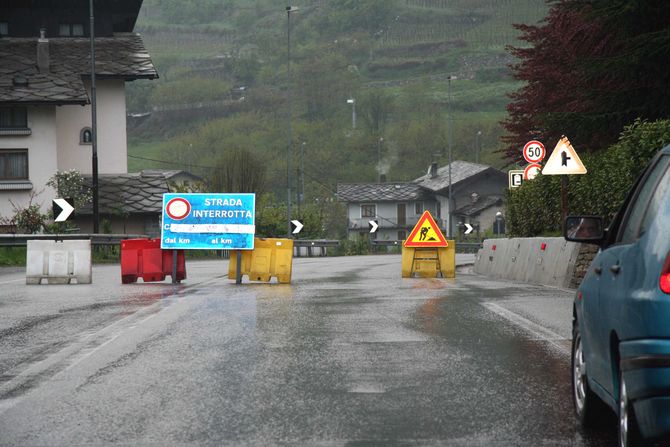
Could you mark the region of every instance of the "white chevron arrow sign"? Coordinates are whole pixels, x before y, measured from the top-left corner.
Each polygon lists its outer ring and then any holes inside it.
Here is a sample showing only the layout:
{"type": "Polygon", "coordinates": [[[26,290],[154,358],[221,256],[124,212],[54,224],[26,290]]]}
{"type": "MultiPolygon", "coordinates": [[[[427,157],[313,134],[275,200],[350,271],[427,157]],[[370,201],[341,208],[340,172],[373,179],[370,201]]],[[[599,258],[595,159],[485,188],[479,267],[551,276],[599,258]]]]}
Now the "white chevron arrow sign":
{"type": "Polygon", "coordinates": [[[292,234],[298,234],[302,229],[304,225],[299,221],[297,220],[292,220],[291,223],[292,224],[294,228],[292,232],[292,234]]]}
{"type": "Polygon", "coordinates": [[[71,214],[74,210],[74,207],[69,203],[67,199],[62,198],[53,199],[54,214],[55,218],[54,217],[55,222],[62,222],[66,220],[71,214]]]}

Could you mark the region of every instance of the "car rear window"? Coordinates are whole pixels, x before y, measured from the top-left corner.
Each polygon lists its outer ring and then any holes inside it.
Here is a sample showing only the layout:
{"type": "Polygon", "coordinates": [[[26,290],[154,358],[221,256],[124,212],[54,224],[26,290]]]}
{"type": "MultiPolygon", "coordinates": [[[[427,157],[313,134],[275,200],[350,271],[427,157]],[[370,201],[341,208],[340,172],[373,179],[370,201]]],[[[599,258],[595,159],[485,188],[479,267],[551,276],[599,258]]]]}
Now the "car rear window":
{"type": "Polygon", "coordinates": [[[667,193],[670,188],[670,156],[666,156],[660,161],[660,165],[665,165],[665,171],[661,177],[651,198],[640,227],[639,235],[642,236],[653,222],[654,218],[663,210],[670,208],[670,195],[667,193]]]}
{"type": "Polygon", "coordinates": [[[662,156],[650,172],[641,188],[627,217],[623,230],[620,241],[625,244],[634,242],[638,237],[644,233],[657,214],[660,206],[667,197],[668,183],[670,179],[668,172],[668,167],[670,164],[670,156],[662,156]]]}

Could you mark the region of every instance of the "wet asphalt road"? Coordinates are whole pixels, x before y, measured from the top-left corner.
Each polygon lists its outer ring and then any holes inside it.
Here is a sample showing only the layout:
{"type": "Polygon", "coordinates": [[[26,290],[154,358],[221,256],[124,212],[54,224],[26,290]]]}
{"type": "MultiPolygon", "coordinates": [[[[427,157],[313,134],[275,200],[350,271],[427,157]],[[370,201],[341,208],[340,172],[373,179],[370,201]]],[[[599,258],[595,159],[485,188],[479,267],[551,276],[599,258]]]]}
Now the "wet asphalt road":
{"type": "Polygon", "coordinates": [[[460,271],[456,279],[401,279],[399,255],[294,260],[293,284],[235,284],[226,277],[226,261],[188,262],[188,278],[182,286],[165,283],[121,285],[118,266],[94,266],[94,285],[25,286],[23,271],[0,271],[0,445],[327,445],[570,446],[615,446],[615,426],[611,424],[596,432],[583,433],[576,427],[570,397],[570,292],[492,280],[460,271]]]}

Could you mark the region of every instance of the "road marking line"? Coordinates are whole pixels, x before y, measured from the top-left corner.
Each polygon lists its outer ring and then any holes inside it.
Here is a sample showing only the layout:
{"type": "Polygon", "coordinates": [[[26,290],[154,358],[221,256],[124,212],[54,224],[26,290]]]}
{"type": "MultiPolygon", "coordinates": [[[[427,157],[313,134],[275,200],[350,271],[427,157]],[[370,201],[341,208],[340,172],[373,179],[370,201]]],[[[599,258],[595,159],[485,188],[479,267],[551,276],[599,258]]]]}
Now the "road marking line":
{"type": "Polygon", "coordinates": [[[557,342],[566,340],[566,338],[540,325],[493,302],[480,303],[489,310],[506,319],[512,323],[536,336],[537,338],[550,344],[559,350],[562,354],[570,355],[570,349],[557,342]]]}

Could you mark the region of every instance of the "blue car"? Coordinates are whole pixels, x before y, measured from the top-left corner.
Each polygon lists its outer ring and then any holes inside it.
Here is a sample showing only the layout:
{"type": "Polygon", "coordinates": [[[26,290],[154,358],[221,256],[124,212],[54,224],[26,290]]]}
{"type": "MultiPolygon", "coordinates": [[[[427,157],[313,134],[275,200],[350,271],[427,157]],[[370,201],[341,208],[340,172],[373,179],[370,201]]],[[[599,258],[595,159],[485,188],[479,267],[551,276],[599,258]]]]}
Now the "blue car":
{"type": "Polygon", "coordinates": [[[586,428],[601,419],[605,404],[618,414],[620,447],[651,444],[670,445],[670,145],[657,154],[632,188],[625,202],[608,229],[604,231],[602,218],[591,216],[570,216],[566,221],[564,237],[571,241],[593,243],[601,246],[576,294],[573,311],[572,376],[574,407],[579,420],[586,428]]]}

